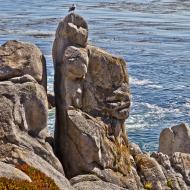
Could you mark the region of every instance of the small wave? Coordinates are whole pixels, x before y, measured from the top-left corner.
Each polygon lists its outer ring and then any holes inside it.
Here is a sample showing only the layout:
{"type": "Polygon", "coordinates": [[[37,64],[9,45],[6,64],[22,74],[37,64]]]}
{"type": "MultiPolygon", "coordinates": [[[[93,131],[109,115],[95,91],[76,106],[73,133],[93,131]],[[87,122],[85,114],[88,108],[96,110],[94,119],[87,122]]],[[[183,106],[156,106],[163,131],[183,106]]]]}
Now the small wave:
{"type": "Polygon", "coordinates": [[[48,129],[51,135],[53,135],[54,131],[55,119],[55,108],[54,108],[48,111],[48,129]]]}
{"type": "Polygon", "coordinates": [[[164,86],[153,84],[151,85],[147,85],[147,87],[155,89],[162,89],[163,87],[164,86]]]}
{"type": "Polygon", "coordinates": [[[140,80],[136,78],[130,77],[130,84],[135,85],[141,86],[145,86],[149,88],[156,89],[162,89],[163,87],[163,86],[156,84],[155,84],[151,81],[148,79],[140,80]]]}
{"type": "Polygon", "coordinates": [[[140,79],[130,77],[130,79],[129,79],[131,84],[136,85],[142,86],[146,85],[150,84],[148,85],[153,84],[153,82],[147,79],[142,80],[138,80],[140,79]]]}
{"type": "Polygon", "coordinates": [[[149,125],[148,124],[144,119],[143,115],[130,115],[128,119],[127,118],[125,125],[126,123],[126,128],[131,130],[134,129],[147,128],[149,125]]]}
{"type": "Polygon", "coordinates": [[[176,85],[174,89],[177,90],[182,90],[186,88],[188,88],[184,85],[176,85]]]}
{"type": "Polygon", "coordinates": [[[131,132],[134,128],[134,130],[138,129],[147,128],[147,126],[148,128],[147,123],[138,123],[132,124],[128,123],[128,120],[126,124],[125,122],[127,131],[129,129],[131,132]]]}
{"type": "Polygon", "coordinates": [[[151,114],[157,114],[159,115],[169,113],[179,113],[181,112],[180,109],[176,108],[171,108],[173,107],[168,108],[164,108],[155,104],[146,103],[142,103],[143,106],[149,109],[151,109],[151,114]]]}
{"type": "Polygon", "coordinates": [[[54,36],[54,33],[43,32],[39,33],[41,32],[29,32],[24,34],[30,36],[37,38],[48,38],[54,36]]]}
{"type": "Polygon", "coordinates": [[[184,107],[190,109],[190,102],[186,102],[184,105],[184,107]]]}

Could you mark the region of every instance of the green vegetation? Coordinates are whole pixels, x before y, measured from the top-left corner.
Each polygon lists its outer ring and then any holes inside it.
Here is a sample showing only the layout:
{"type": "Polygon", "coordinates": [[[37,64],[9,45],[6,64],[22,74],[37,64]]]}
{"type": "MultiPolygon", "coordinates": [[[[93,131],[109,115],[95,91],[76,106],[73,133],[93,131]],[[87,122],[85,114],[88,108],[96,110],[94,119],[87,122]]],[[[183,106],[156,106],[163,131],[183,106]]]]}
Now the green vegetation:
{"type": "Polygon", "coordinates": [[[52,179],[48,177],[44,174],[38,170],[32,167],[27,165],[28,164],[25,164],[16,166],[16,167],[25,173],[31,178],[32,182],[30,182],[23,180],[9,179],[2,177],[0,179],[0,190],[59,190],[59,189],[52,179]]]}
{"type": "Polygon", "coordinates": [[[167,181],[167,186],[172,189],[173,188],[172,181],[171,179],[167,181]]]}
{"type": "Polygon", "coordinates": [[[152,190],[153,186],[151,182],[147,182],[144,184],[144,188],[148,190],[152,190]]]}

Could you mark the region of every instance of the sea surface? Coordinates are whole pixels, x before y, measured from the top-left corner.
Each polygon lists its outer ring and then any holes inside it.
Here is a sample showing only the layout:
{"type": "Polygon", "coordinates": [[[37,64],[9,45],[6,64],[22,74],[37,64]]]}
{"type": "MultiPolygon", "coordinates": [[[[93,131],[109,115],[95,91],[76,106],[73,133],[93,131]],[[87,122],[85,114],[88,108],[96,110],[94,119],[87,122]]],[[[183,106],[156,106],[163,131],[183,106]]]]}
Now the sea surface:
{"type": "MultiPolygon", "coordinates": [[[[132,106],[130,116],[126,122],[129,138],[140,145],[143,150],[148,151],[156,151],[158,147],[159,136],[161,129],[183,122],[190,123],[190,0],[102,0],[75,0],[77,7],[76,12],[84,16],[89,25],[89,40],[94,44],[116,55],[124,57],[128,65],[128,70],[130,77],[130,81],[132,96],[132,106]]],[[[45,56],[47,61],[48,77],[48,91],[53,92],[53,79],[54,73],[51,53],[52,45],[56,28],[60,20],[68,14],[68,7],[74,2],[63,0],[14,0],[0,0],[0,44],[4,43],[8,40],[14,39],[26,41],[34,43],[40,47],[45,56]]],[[[48,126],[52,134],[54,129],[54,115],[55,109],[49,111],[49,121],[48,126]]]]}

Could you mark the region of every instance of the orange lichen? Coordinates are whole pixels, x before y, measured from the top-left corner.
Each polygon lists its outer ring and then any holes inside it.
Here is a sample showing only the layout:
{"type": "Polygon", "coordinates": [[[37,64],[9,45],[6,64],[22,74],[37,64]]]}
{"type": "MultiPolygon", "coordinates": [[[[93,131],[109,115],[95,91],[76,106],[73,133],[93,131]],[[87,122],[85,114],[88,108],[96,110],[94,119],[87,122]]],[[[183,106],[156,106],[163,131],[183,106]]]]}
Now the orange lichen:
{"type": "Polygon", "coordinates": [[[48,177],[43,173],[36,169],[26,164],[21,164],[23,165],[17,165],[16,167],[25,173],[31,178],[32,182],[24,181],[26,180],[13,179],[9,179],[2,177],[0,179],[0,190],[59,190],[59,189],[52,179],[48,177]]]}

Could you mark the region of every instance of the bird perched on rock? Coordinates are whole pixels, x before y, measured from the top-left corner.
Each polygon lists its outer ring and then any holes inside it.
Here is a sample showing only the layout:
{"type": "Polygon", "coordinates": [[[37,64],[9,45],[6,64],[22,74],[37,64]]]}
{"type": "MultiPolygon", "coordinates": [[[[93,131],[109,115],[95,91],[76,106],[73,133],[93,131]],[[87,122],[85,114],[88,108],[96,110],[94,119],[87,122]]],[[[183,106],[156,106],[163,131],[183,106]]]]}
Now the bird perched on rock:
{"type": "Polygon", "coordinates": [[[72,11],[73,13],[76,7],[75,3],[74,5],[73,3],[71,7],[70,7],[68,12],[71,12],[72,11]]]}

